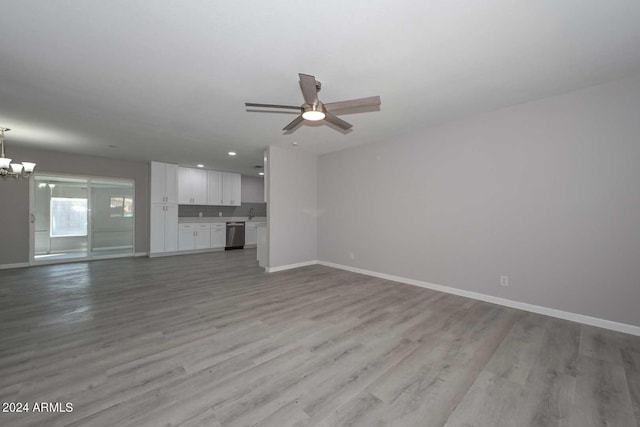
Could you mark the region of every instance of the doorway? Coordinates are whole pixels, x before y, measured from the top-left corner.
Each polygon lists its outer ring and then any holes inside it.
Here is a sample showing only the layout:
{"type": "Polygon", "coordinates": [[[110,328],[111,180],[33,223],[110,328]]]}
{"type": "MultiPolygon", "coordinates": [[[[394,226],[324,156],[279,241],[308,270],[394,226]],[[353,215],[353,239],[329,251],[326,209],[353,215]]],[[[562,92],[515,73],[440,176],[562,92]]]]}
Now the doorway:
{"type": "Polygon", "coordinates": [[[135,234],[134,180],[70,176],[54,174],[36,174],[31,187],[32,214],[31,219],[31,262],[35,264],[133,255],[135,234]]]}

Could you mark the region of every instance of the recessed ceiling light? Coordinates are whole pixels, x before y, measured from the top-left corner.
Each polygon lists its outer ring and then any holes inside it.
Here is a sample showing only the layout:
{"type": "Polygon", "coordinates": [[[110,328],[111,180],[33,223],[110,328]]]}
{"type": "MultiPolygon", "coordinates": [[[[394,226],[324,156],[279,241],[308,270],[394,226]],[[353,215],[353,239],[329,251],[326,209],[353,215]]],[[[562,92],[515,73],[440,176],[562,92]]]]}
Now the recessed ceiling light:
{"type": "Polygon", "coordinates": [[[196,166],[199,168],[203,168],[205,166],[202,164],[197,164],[196,166]]]}
{"type": "Polygon", "coordinates": [[[259,172],[260,177],[261,176],[264,176],[264,172],[259,172]]]}
{"type": "Polygon", "coordinates": [[[298,146],[298,142],[296,141],[295,141],[290,144],[293,146],[298,146]]]}
{"type": "Polygon", "coordinates": [[[233,151],[231,151],[227,153],[229,154],[227,155],[232,156],[236,156],[237,153],[233,151]]]}

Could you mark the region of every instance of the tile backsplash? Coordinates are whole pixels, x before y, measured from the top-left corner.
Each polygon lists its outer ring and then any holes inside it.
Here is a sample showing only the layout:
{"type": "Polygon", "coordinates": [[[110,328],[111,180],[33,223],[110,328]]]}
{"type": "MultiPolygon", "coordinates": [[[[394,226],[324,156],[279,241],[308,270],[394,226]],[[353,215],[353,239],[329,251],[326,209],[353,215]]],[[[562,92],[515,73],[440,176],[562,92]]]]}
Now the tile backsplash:
{"type": "Polygon", "coordinates": [[[266,203],[242,203],[241,206],[220,206],[198,205],[179,205],[178,216],[181,217],[198,217],[201,211],[203,217],[218,217],[221,211],[223,217],[248,217],[250,208],[253,208],[255,217],[266,217],[266,203]]]}

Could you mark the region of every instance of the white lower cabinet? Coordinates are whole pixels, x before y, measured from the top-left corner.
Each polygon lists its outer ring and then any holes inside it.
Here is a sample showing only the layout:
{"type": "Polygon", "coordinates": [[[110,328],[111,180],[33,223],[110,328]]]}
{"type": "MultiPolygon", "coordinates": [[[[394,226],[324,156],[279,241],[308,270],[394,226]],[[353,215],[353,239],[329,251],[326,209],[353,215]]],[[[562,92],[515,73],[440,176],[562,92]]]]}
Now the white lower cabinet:
{"type": "Polygon", "coordinates": [[[195,232],[195,249],[207,249],[211,247],[210,232],[210,224],[197,224],[195,232]]]}
{"type": "Polygon", "coordinates": [[[206,223],[181,223],[179,227],[178,245],[180,251],[202,249],[206,249],[210,248],[210,224],[206,223]]]}
{"type": "Polygon", "coordinates": [[[211,248],[224,248],[226,244],[226,223],[212,223],[210,233],[211,237],[211,248]]]}
{"type": "Polygon", "coordinates": [[[181,223],[179,226],[178,246],[180,251],[198,250],[216,248],[224,248],[226,240],[226,223],[181,223]]]}
{"type": "Polygon", "coordinates": [[[178,235],[179,249],[180,251],[189,250],[195,250],[195,229],[194,224],[179,224],[179,237],[178,235]]]}
{"type": "Polygon", "coordinates": [[[246,222],[245,225],[245,246],[254,245],[258,244],[257,243],[257,223],[251,222],[246,222]]]}

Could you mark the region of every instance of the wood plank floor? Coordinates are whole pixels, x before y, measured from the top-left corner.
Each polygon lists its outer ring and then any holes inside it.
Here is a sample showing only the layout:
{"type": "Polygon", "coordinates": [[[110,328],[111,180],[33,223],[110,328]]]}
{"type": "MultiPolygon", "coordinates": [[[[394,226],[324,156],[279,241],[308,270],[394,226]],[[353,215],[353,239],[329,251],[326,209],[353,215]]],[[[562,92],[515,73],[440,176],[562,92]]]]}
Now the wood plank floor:
{"type": "Polygon", "coordinates": [[[570,426],[640,426],[640,338],[317,265],[268,275],[257,266],[254,249],[164,258],[121,259],[0,271],[0,402],[72,402],[73,412],[0,413],[0,426],[375,426],[570,426]]]}

